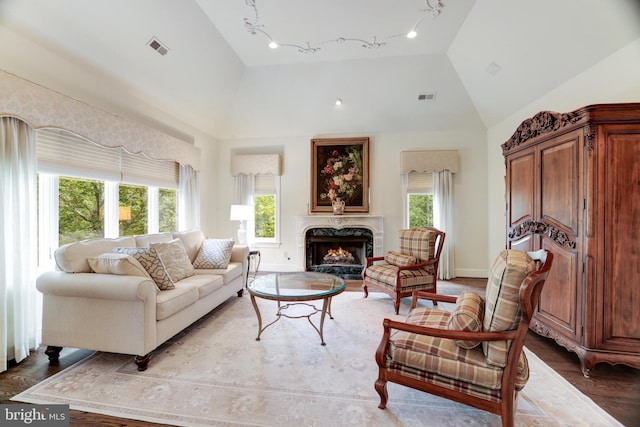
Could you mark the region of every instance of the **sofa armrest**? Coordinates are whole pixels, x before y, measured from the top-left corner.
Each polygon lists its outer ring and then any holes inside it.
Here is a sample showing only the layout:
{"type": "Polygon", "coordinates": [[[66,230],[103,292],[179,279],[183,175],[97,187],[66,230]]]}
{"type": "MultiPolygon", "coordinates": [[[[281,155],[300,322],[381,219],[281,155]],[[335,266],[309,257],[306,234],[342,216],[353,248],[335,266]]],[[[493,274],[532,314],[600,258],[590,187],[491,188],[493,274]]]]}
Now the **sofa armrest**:
{"type": "Polygon", "coordinates": [[[242,272],[246,272],[248,268],[248,257],[250,249],[247,245],[239,245],[235,244],[232,249],[232,254],[230,262],[237,262],[242,264],[242,272]]]}
{"type": "Polygon", "coordinates": [[[36,287],[42,294],[69,297],[75,297],[129,301],[150,301],[155,304],[157,292],[157,287],[151,279],[146,277],[91,273],[67,273],[60,271],[51,271],[41,274],[36,281],[36,287]]]}

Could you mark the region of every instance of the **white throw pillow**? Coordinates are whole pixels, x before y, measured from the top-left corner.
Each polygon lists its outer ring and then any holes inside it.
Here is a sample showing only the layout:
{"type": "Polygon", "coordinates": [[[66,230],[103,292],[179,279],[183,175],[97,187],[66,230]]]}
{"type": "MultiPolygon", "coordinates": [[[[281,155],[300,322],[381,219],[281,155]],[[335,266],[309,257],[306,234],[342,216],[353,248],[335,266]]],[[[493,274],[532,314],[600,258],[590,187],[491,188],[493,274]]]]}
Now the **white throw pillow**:
{"type": "Polygon", "coordinates": [[[193,266],[198,269],[225,269],[227,268],[231,258],[234,241],[227,239],[205,239],[203,242],[199,253],[194,261],[193,266]]]}
{"type": "Polygon", "coordinates": [[[136,259],[129,255],[117,253],[106,253],[100,255],[97,257],[89,257],[87,260],[92,270],[96,273],[122,275],[139,276],[151,278],[147,271],[144,268],[136,259]]]}
{"type": "Polygon", "coordinates": [[[194,268],[186,252],[184,245],[180,239],[175,239],[167,243],[150,243],[148,247],[156,249],[171,279],[174,283],[191,276],[195,274],[194,268]]]}

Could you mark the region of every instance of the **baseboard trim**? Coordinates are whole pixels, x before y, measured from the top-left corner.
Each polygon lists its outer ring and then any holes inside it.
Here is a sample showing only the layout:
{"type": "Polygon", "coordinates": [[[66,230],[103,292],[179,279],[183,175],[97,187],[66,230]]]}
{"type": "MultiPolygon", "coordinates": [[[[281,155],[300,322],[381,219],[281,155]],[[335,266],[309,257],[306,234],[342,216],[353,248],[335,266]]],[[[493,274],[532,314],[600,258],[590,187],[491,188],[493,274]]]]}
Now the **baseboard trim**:
{"type": "Polygon", "coordinates": [[[456,277],[479,278],[487,278],[488,276],[488,272],[487,270],[479,269],[466,269],[462,268],[460,269],[456,269],[456,277]]]}

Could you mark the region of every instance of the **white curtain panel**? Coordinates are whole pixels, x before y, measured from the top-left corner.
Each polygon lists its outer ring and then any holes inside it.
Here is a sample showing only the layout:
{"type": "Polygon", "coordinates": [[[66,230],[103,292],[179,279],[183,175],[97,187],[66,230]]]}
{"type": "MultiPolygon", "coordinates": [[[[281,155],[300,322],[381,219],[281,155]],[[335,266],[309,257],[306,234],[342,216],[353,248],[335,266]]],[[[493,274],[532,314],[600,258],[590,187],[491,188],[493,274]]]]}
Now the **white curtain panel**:
{"type": "MultiPolygon", "coordinates": [[[[239,173],[235,175],[234,192],[234,204],[254,206],[255,184],[255,174],[251,173],[239,173]]],[[[246,221],[245,225],[247,236],[247,241],[249,246],[253,247],[253,242],[255,242],[255,221],[246,221]]]]}
{"type": "Polygon", "coordinates": [[[34,286],[37,273],[37,167],[35,130],[20,119],[10,117],[0,117],[0,206],[0,346],[1,372],[7,369],[9,360],[14,359],[18,363],[28,356],[31,349],[35,349],[40,345],[41,335],[41,296],[34,286]]]}
{"type": "Polygon", "coordinates": [[[451,279],[455,277],[455,264],[453,243],[455,240],[454,236],[453,217],[453,175],[449,170],[433,171],[434,217],[434,227],[446,233],[446,237],[440,259],[438,274],[438,279],[443,280],[451,279]]]}
{"type": "Polygon", "coordinates": [[[178,227],[179,231],[183,231],[200,228],[200,207],[199,184],[199,172],[194,169],[191,165],[186,165],[180,164],[178,188],[178,206],[178,227]]]}

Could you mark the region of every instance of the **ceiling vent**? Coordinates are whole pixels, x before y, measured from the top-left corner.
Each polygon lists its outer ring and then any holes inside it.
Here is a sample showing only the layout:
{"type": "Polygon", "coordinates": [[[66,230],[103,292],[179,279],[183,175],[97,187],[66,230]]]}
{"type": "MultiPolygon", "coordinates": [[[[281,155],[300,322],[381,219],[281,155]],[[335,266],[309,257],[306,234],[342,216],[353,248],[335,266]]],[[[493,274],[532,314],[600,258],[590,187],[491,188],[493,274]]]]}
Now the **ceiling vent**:
{"type": "Polygon", "coordinates": [[[419,94],[418,96],[418,100],[434,100],[436,95],[435,93],[427,93],[425,94],[419,94]]]}
{"type": "Polygon", "coordinates": [[[161,55],[164,56],[168,53],[169,49],[161,42],[155,37],[153,37],[147,44],[153,49],[161,55]]]}

